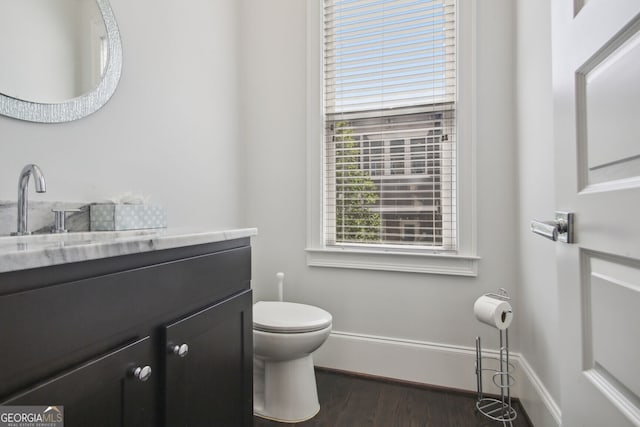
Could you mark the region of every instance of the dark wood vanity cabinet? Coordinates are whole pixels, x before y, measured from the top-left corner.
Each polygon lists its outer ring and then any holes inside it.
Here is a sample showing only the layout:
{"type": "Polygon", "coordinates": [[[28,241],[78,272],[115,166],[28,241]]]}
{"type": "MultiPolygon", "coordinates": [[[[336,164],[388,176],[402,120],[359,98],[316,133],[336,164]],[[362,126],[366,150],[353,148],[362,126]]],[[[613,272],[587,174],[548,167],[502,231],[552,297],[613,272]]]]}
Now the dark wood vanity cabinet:
{"type": "Polygon", "coordinates": [[[0,274],[0,336],[4,347],[0,355],[0,405],[63,405],[65,414],[65,427],[111,426],[159,427],[252,426],[252,331],[249,238],[226,241],[0,274]]]}

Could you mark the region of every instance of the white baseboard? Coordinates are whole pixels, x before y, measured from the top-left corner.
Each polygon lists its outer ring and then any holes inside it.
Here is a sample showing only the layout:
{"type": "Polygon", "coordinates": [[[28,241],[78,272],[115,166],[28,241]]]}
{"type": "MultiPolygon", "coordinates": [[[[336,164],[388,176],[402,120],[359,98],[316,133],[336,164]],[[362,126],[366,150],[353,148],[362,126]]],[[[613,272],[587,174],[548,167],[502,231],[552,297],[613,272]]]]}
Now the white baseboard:
{"type": "Polygon", "coordinates": [[[520,388],[520,400],[530,418],[535,426],[544,426],[557,427],[561,426],[561,412],[560,408],[532,368],[527,361],[522,355],[518,355],[518,364],[521,371],[523,372],[524,386],[520,388]]]}
{"type": "MultiPolygon", "coordinates": [[[[475,358],[475,348],[470,347],[350,333],[333,330],[326,343],[312,355],[316,366],[390,378],[462,390],[476,391],[475,358]]],[[[533,424],[538,427],[557,427],[561,426],[560,409],[524,357],[517,353],[511,352],[510,359],[514,365],[514,376],[517,380],[512,388],[512,396],[519,398],[533,424]]],[[[483,386],[486,393],[499,393],[499,389],[493,385],[490,375],[483,375],[483,386]]],[[[483,349],[483,357],[497,357],[497,352],[483,349]]],[[[484,367],[489,367],[491,361],[486,361],[484,367]]]]}

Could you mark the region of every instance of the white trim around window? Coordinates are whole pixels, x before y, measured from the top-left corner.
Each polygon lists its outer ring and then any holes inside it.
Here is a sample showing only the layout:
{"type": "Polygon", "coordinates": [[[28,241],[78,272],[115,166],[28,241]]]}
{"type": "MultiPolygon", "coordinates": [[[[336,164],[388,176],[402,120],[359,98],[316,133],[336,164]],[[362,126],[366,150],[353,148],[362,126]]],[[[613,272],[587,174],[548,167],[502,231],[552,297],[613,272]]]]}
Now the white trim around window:
{"type": "Polygon", "coordinates": [[[307,262],[309,266],[453,275],[466,276],[477,276],[478,262],[476,238],[475,155],[475,132],[476,114],[474,106],[475,94],[475,61],[473,44],[475,27],[475,3],[470,0],[458,0],[458,21],[457,26],[458,48],[458,97],[457,108],[458,168],[457,172],[458,192],[457,196],[458,210],[457,234],[459,239],[457,252],[440,252],[390,248],[372,248],[364,246],[325,247],[323,240],[323,140],[323,34],[322,29],[323,1],[307,0],[307,241],[307,262]]]}

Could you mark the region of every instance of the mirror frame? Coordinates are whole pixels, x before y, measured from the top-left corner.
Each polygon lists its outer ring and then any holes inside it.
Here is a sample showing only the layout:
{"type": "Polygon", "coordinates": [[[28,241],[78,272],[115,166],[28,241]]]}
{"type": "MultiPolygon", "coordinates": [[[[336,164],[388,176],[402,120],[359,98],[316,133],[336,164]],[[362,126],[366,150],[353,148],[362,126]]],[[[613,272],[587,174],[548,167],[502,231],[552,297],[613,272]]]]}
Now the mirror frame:
{"type": "Polygon", "coordinates": [[[101,14],[106,28],[108,52],[106,69],[100,83],[90,91],[80,96],[58,103],[41,103],[19,99],[0,93],[0,114],[21,120],[44,123],[57,123],[73,121],[88,116],[104,106],[115,92],[120,78],[122,65],[122,49],[120,36],[116,21],[108,0],[92,0],[96,2],[101,14]]]}

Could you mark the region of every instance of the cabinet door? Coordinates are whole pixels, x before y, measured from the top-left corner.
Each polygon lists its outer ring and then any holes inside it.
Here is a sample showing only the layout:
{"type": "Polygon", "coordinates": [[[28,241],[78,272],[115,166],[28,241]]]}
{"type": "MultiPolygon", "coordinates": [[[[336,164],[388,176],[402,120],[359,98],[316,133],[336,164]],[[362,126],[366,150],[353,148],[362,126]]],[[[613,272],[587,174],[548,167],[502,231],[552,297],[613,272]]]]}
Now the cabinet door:
{"type": "Polygon", "coordinates": [[[125,346],[43,383],[35,386],[3,402],[2,405],[41,405],[64,406],[64,427],[151,427],[155,425],[153,415],[154,384],[153,375],[144,381],[133,375],[135,368],[149,366],[151,359],[151,346],[149,336],[125,346]]]}
{"type": "Polygon", "coordinates": [[[253,336],[251,290],[248,291],[209,307],[186,318],[167,326],[165,332],[166,346],[165,427],[253,426],[252,382],[253,336]],[[186,345],[188,350],[185,355],[186,345]]]}

